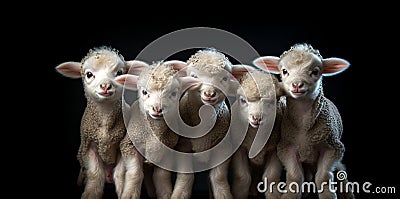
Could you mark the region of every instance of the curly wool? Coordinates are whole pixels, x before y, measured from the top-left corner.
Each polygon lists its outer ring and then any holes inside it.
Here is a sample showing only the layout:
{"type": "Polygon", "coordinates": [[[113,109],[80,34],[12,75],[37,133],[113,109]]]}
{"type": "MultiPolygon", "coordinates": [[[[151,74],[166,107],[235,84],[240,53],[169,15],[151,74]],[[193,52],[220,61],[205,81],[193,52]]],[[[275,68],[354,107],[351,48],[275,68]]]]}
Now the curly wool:
{"type": "Polygon", "coordinates": [[[300,43],[302,44],[296,44],[292,46],[291,47],[290,49],[286,51],[281,54],[280,59],[288,55],[290,55],[292,60],[299,61],[304,61],[303,58],[308,56],[309,54],[313,54],[320,58],[320,59],[324,59],[323,58],[320,53],[319,50],[315,49],[309,44],[305,43],[300,43]]]}
{"type": "Polygon", "coordinates": [[[190,65],[198,70],[209,72],[209,73],[214,74],[218,73],[223,70],[230,71],[231,71],[232,65],[231,63],[226,56],[222,53],[213,48],[207,48],[209,49],[200,50],[193,55],[188,59],[187,64],[190,65]]]}
{"type": "Polygon", "coordinates": [[[161,61],[159,62],[153,63],[149,68],[142,71],[139,76],[138,82],[138,86],[140,87],[144,87],[150,90],[164,90],[171,82],[174,76],[178,71],[173,68],[171,64],[165,64],[165,62],[161,61]]]}
{"type": "Polygon", "coordinates": [[[240,79],[240,84],[246,96],[249,101],[256,101],[260,99],[261,98],[268,98],[275,97],[274,77],[270,74],[260,70],[255,70],[247,73],[240,79]]]}

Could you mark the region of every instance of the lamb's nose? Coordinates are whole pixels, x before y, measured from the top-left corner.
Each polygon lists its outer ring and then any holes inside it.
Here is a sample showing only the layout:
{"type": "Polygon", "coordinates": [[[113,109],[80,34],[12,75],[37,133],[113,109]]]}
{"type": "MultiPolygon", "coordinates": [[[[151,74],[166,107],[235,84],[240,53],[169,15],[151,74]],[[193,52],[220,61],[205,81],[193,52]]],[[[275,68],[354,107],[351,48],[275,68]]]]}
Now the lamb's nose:
{"type": "Polygon", "coordinates": [[[292,85],[294,88],[299,89],[297,88],[302,88],[304,84],[303,82],[293,82],[292,85]]]}
{"type": "Polygon", "coordinates": [[[204,95],[207,97],[211,97],[209,98],[214,97],[216,96],[216,92],[214,92],[206,91],[205,93],[204,91],[204,95]]]}
{"type": "Polygon", "coordinates": [[[158,107],[154,107],[152,108],[154,112],[158,114],[162,113],[162,109],[158,107]]]}
{"type": "Polygon", "coordinates": [[[256,122],[259,123],[261,120],[262,118],[263,117],[259,116],[252,115],[252,119],[256,122]]]}
{"type": "Polygon", "coordinates": [[[106,91],[112,88],[112,85],[109,83],[102,83],[101,85],[100,83],[100,88],[104,91],[106,91]]]}

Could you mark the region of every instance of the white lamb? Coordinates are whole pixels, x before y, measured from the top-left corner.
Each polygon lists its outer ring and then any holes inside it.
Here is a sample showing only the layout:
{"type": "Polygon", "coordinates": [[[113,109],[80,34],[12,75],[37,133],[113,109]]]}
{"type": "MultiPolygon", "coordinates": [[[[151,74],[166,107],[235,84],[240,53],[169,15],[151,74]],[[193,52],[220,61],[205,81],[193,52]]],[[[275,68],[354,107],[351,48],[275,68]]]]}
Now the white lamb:
{"type": "MultiPolygon", "coordinates": [[[[131,67],[141,62],[138,61],[124,61],[124,58],[114,49],[107,47],[98,47],[90,50],[88,54],[83,58],[81,62],[66,62],[61,64],[56,67],[57,71],[65,76],[72,78],[82,78],[87,104],[85,111],[82,117],[80,131],[81,141],[77,157],[81,166],[81,170],[78,179],[78,184],[81,186],[84,180],[85,188],[81,198],[101,198],[103,194],[104,182],[113,182],[113,177],[120,175],[122,171],[117,169],[113,175],[113,171],[120,162],[120,154],[119,145],[126,133],[121,106],[122,87],[113,81],[115,77],[126,74],[131,67]]],[[[116,189],[120,189],[117,182],[116,189]]]]}
{"type": "MultiPolygon", "coordinates": [[[[177,67],[174,61],[153,63],[150,67],[145,63],[142,71],[139,76],[131,75],[122,75],[115,80],[133,90],[138,90],[138,99],[131,105],[130,119],[127,129],[127,134],[120,144],[124,164],[126,171],[124,179],[125,183],[122,195],[122,199],[129,198],[140,198],[141,192],[141,187],[144,176],[143,168],[143,164],[147,159],[146,163],[152,162],[173,161],[173,157],[168,156],[166,150],[163,145],[171,149],[175,147],[178,141],[178,135],[171,130],[164,119],[165,115],[174,108],[178,109],[179,97],[184,90],[195,83],[199,82],[197,79],[188,77],[176,77],[177,73],[181,68],[177,67]],[[143,156],[146,156],[146,160],[143,156]]],[[[156,191],[157,198],[171,198],[172,191],[171,178],[171,172],[162,168],[155,166],[154,169],[153,180],[156,191]]]]}
{"type": "MultiPolygon", "coordinates": [[[[201,121],[199,115],[200,108],[204,105],[210,105],[214,107],[216,114],[216,122],[210,131],[205,135],[201,137],[188,139],[181,137],[179,141],[191,146],[192,152],[199,153],[212,148],[220,142],[224,138],[228,131],[230,123],[230,113],[228,107],[225,102],[226,96],[221,90],[230,91],[230,82],[233,77],[230,73],[232,65],[226,56],[215,49],[212,48],[200,50],[190,57],[186,63],[186,75],[197,78],[203,83],[195,89],[187,91],[183,96],[180,102],[180,111],[183,121],[190,126],[197,126],[201,121]]],[[[230,187],[228,180],[228,173],[230,158],[211,169],[209,174],[213,196],[217,199],[224,198],[232,198],[230,187]]],[[[214,157],[218,156],[217,154],[213,157],[207,157],[202,161],[207,162],[211,162],[214,157]]],[[[181,180],[181,184],[188,183],[181,180]]],[[[225,152],[219,151],[221,154],[225,152]]]]}
{"type": "MultiPolygon", "coordinates": [[[[275,76],[265,72],[257,70],[249,66],[245,66],[233,65],[232,74],[240,80],[240,87],[237,92],[237,98],[239,101],[239,106],[240,111],[238,117],[247,122],[249,126],[247,130],[245,139],[240,147],[233,155],[231,165],[233,173],[232,191],[234,198],[241,199],[248,199],[250,190],[250,195],[257,195],[257,188],[258,182],[263,181],[264,178],[268,179],[268,183],[264,185],[268,190],[272,181],[277,185],[280,181],[282,165],[278,157],[276,148],[280,138],[280,125],[282,118],[283,110],[285,106],[285,98],[280,95],[279,83],[275,76]],[[264,136],[269,140],[255,157],[247,158],[253,142],[262,142],[262,140],[255,140],[257,133],[270,133],[268,132],[257,132],[261,130],[269,131],[272,133],[268,136],[264,136]]],[[[280,194],[277,189],[265,191],[266,198],[280,198],[280,194]]]]}
{"type": "MultiPolygon", "coordinates": [[[[286,186],[288,193],[283,194],[281,198],[301,198],[301,190],[297,191],[294,185],[295,192],[288,189],[290,185],[297,184],[300,188],[304,180],[309,181],[314,179],[318,190],[324,190],[318,194],[320,199],[329,199],[337,197],[336,193],[329,191],[329,181],[333,181],[333,171],[344,166],[341,163],[345,148],[340,139],[342,134],[343,128],[341,117],[335,105],[328,99],[324,95],[322,89],[322,76],[336,75],[349,67],[349,62],[343,59],[337,58],[327,58],[323,59],[318,50],[314,49],[308,44],[296,44],[279,57],[269,56],[257,58],[253,63],[258,67],[267,71],[281,75],[283,86],[287,96],[287,108],[284,115],[282,123],[282,132],[281,139],[278,145],[278,156],[285,168],[286,172],[286,186]]],[[[345,198],[354,198],[351,191],[345,198]]]]}

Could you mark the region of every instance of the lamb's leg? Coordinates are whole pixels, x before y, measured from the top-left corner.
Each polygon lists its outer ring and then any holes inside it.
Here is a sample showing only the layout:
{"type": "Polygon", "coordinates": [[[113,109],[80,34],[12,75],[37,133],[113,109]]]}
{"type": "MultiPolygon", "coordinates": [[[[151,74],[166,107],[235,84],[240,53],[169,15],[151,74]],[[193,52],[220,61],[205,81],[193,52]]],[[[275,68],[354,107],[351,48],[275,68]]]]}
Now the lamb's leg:
{"type": "Polygon", "coordinates": [[[154,168],[153,180],[156,191],[157,199],[167,199],[171,198],[172,190],[171,172],[156,166],[154,168]]]}
{"type": "Polygon", "coordinates": [[[114,173],[113,175],[115,186],[116,192],[118,196],[118,198],[120,198],[122,197],[122,193],[124,185],[125,171],[124,163],[120,154],[119,154],[117,159],[117,163],[114,169],[114,173]]]}
{"type": "Polygon", "coordinates": [[[174,188],[171,199],[189,199],[191,198],[192,188],[194,181],[194,174],[192,173],[177,173],[177,176],[174,188]]]}
{"type": "MultiPolygon", "coordinates": [[[[191,198],[192,190],[195,178],[194,173],[179,173],[178,171],[171,198],[174,199],[189,199],[191,198]]],[[[191,153],[192,151],[192,147],[191,143],[189,139],[183,138],[181,137],[175,149],[181,152],[191,153]]],[[[181,170],[180,169],[179,167],[186,168],[192,168],[193,170],[193,162],[191,161],[186,160],[181,160],[177,159],[176,162],[179,162],[177,171],[181,170]]]]}
{"type": "Polygon", "coordinates": [[[83,186],[84,185],[86,180],[85,176],[85,172],[86,172],[84,168],[82,167],[81,166],[77,181],[77,185],[79,186],[83,186]]]}
{"type": "Polygon", "coordinates": [[[318,194],[320,199],[336,199],[337,197],[335,192],[331,191],[329,185],[332,185],[333,179],[333,174],[332,172],[334,168],[333,167],[338,161],[337,154],[335,150],[329,149],[327,150],[322,150],[321,149],[318,161],[317,173],[316,171],[315,181],[319,194],[318,194]]]}
{"type": "Polygon", "coordinates": [[[278,184],[280,181],[281,174],[282,170],[282,165],[278,157],[277,156],[276,151],[275,151],[268,155],[267,154],[265,171],[263,175],[263,180],[264,178],[268,179],[267,182],[265,186],[269,187],[265,193],[266,198],[271,199],[278,199],[281,197],[281,193],[278,190],[278,184]]]}
{"type": "Polygon", "coordinates": [[[284,199],[299,199],[301,196],[301,186],[303,182],[304,178],[304,176],[302,166],[297,156],[297,152],[295,148],[293,147],[286,146],[281,148],[283,150],[279,150],[278,154],[279,158],[284,166],[286,170],[286,190],[285,188],[286,193],[283,193],[281,198],[284,199]]]}
{"type": "Polygon", "coordinates": [[[91,144],[86,154],[86,159],[85,157],[87,164],[86,177],[87,179],[85,189],[81,197],[83,199],[100,199],[102,198],[105,181],[105,171],[104,169],[102,160],[100,158],[95,145],[91,144]]]}
{"type": "Polygon", "coordinates": [[[210,178],[213,194],[215,199],[228,199],[233,198],[233,197],[230,190],[230,186],[228,180],[228,176],[230,159],[226,160],[226,161],[215,167],[210,170],[210,178]]]}
{"type": "Polygon", "coordinates": [[[232,172],[233,170],[232,194],[235,199],[247,199],[249,195],[249,189],[251,182],[251,174],[250,172],[248,160],[246,152],[243,148],[239,148],[235,153],[232,158],[232,172]]]}
{"type": "Polygon", "coordinates": [[[143,157],[136,151],[137,152],[132,154],[128,157],[125,156],[123,157],[126,170],[125,175],[125,182],[121,198],[124,199],[139,199],[141,194],[141,188],[144,176],[143,169],[143,157]]]}

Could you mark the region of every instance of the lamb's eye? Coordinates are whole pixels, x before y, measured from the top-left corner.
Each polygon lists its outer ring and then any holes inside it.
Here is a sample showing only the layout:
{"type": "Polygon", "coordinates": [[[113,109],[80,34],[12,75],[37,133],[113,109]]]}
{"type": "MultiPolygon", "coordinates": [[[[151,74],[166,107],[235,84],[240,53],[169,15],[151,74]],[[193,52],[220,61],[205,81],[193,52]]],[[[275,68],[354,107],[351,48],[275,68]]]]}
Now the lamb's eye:
{"type": "Polygon", "coordinates": [[[143,88],[142,93],[143,95],[147,95],[149,93],[144,89],[143,88]]]}
{"type": "Polygon", "coordinates": [[[317,67],[313,69],[311,73],[311,75],[317,76],[319,73],[319,68],[317,67]]]}
{"type": "Polygon", "coordinates": [[[240,96],[240,101],[242,104],[246,104],[247,103],[246,99],[242,96],[240,96]]]}
{"type": "Polygon", "coordinates": [[[89,79],[94,76],[92,72],[87,72],[86,75],[87,78],[89,79]]]}
{"type": "Polygon", "coordinates": [[[171,96],[175,97],[177,94],[177,92],[173,92],[172,91],[171,96]]]}
{"type": "Polygon", "coordinates": [[[116,76],[119,76],[123,74],[122,70],[118,70],[116,74],[116,76]]]}
{"type": "Polygon", "coordinates": [[[289,74],[288,73],[288,71],[286,69],[282,69],[282,71],[283,75],[289,74]]]}
{"type": "Polygon", "coordinates": [[[227,81],[228,79],[228,77],[226,75],[224,78],[223,76],[223,81],[227,81]]]}

